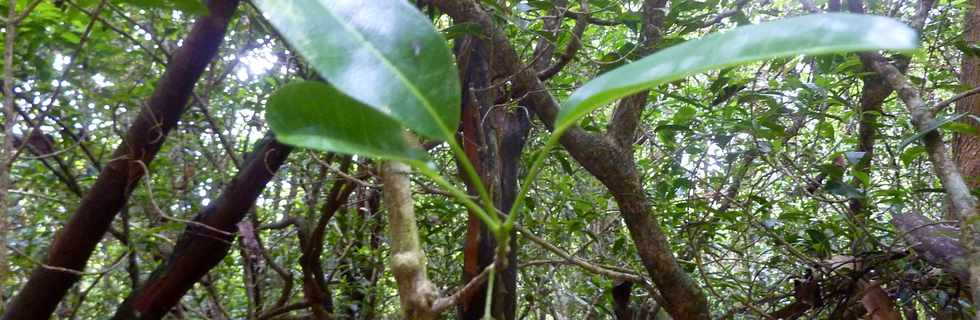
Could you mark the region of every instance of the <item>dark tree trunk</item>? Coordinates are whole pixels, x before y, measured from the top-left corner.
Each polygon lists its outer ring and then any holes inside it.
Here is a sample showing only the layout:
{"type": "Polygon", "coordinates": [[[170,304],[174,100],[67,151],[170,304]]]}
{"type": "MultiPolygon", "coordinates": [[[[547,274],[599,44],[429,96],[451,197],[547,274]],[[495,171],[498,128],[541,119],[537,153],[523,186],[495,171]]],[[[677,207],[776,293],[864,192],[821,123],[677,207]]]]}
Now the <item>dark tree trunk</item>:
{"type": "MultiPolygon", "coordinates": [[[[642,104],[635,104],[628,98],[621,102],[633,105],[622,113],[615,112],[616,131],[605,136],[588,132],[577,126],[571,126],[563,135],[560,141],[567,151],[594,176],[608,188],[615,198],[643,264],[666,301],[664,306],[674,319],[710,319],[710,312],[706,297],[697,284],[680,266],[674,256],[665,234],[653,214],[645,195],[640,175],[633,161],[632,145],[626,146],[620,145],[621,138],[632,137],[642,104]]],[[[433,4],[454,18],[457,23],[468,22],[479,24],[484,31],[483,39],[488,39],[488,45],[493,51],[492,61],[494,69],[502,74],[506,74],[513,84],[514,96],[527,96],[521,100],[551,128],[560,108],[554,98],[539,80],[536,71],[527,67],[520,59],[509,42],[505,33],[493,21],[490,15],[475,1],[430,0],[433,4]]],[[[647,0],[643,6],[652,13],[663,12],[662,4],[666,1],[647,0]]]]}
{"type": "MultiPolygon", "coordinates": [[[[503,106],[495,106],[498,90],[493,88],[491,80],[493,74],[490,68],[490,52],[485,42],[477,37],[466,37],[456,43],[457,57],[462,74],[463,98],[460,134],[460,143],[494,198],[494,204],[501,212],[509,212],[517,193],[517,170],[519,159],[530,126],[525,112],[510,110],[503,106]]],[[[493,262],[497,244],[491,232],[472,212],[469,216],[464,248],[464,263],[462,283],[467,283],[493,262]]],[[[514,319],[516,310],[516,239],[512,233],[507,267],[499,273],[495,284],[491,310],[495,319],[508,320],[514,319]]],[[[484,289],[478,289],[475,294],[463,298],[458,309],[460,319],[482,319],[486,298],[484,289]]],[[[466,181],[470,194],[477,195],[476,189],[471,181],[466,181]]],[[[502,91],[500,97],[507,98],[502,91]]]]}
{"type": "Polygon", "coordinates": [[[270,137],[260,143],[244,167],[227,186],[219,197],[199,213],[181,234],[173,251],[165,263],[157,268],[146,282],[139,289],[131,294],[118,309],[113,319],[160,319],[165,315],[178,303],[180,299],[197,281],[222,260],[229,251],[233,242],[237,224],[241,222],[264,188],[285,161],[292,148],[279,143],[270,137]]]}
{"type": "MultiPolygon", "coordinates": [[[[110,158],[115,160],[107,163],[93,186],[85,196],[65,227],[59,230],[43,262],[45,265],[74,270],[84,270],[91,254],[125,204],[164,142],[168,133],[174,128],[183,112],[197,80],[217,52],[229,22],[238,4],[238,0],[214,0],[209,2],[210,15],[199,19],[195,24],[181,47],[177,50],[149,100],[127,132],[126,136],[110,158]]],[[[37,319],[48,319],[66,293],[80,278],[79,274],[66,272],[40,266],[35,268],[25,286],[9,303],[3,318],[8,320],[37,319]]]]}
{"type": "Polygon", "coordinates": [[[634,320],[634,313],[630,306],[630,303],[632,291],[632,282],[624,281],[624,282],[617,284],[612,287],[611,294],[613,300],[614,308],[613,310],[617,320],[634,320]]]}

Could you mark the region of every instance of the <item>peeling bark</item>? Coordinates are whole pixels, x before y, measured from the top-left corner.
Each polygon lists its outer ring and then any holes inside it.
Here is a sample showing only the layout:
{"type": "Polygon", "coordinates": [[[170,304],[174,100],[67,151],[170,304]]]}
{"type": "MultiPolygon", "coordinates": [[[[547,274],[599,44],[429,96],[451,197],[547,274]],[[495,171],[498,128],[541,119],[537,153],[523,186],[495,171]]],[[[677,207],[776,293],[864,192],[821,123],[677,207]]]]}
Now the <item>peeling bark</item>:
{"type": "MultiPolygon", "coordinates": [[[[485,90],[492,87],[491,79],[493,75],[490,66],[490,52],[484,41],[470,35],[457,43],[457,58],[463,85],[461,120],[459,136],[460,144],[473,164],[484,185],[489,189],[496,208],[502,212],[509,212],[517,192],[517,169],[529,127],[529,121],[523,110],[510,110],[504,107],[495,107],[495,90],[485,90]]],[[[474,213],[470,212],[464,246],[464,260],[462,284],[468,283],[494,262],[497,243],[491,231],[474,213]]],[[[493,317],[502,320],[515,319],[517,300],[516,288],[517,276],[516,238],[513,233],[510,238],[507,267],[498,272],[494,286],[491,310],[493,317]]],[[[462,297],[458,310],[460,319],[481,319],[484,313],[486,298],[485,284],[472,295],[462,297]]],[[[470,194],[476,196],[477,192],[475,185],[460,172],[470,194]]]]}

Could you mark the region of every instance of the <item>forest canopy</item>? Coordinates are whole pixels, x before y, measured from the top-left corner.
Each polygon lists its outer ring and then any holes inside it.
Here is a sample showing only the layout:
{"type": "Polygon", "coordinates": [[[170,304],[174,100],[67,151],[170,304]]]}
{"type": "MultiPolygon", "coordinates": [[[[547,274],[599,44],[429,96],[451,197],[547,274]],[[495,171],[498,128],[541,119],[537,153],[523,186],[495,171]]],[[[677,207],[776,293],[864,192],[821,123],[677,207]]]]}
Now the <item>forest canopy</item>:
{"type": "Polygon", "coordinates": [[[578,0],[373,0],[7,0],[0,4],[3,52],[0,172],[0,319],[721,319],[980,319],[976,306],[980,290],[980,0],[578,0]]]}

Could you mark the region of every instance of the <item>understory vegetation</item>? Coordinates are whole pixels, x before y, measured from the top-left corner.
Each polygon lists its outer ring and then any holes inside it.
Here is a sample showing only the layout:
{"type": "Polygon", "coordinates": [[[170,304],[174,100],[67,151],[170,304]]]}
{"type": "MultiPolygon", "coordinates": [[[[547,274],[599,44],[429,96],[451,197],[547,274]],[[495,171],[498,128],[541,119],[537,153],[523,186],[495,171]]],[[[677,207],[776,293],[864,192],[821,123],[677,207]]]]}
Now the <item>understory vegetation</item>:
{"type": "Polygon", "coordinates": [[[0,319],[737,319],[979,319],[975,302],[980,293],[980,81],[980,0],[373,0],[7,0],[0,4],[3,52],[3,127],[0,167],[0,319]]]}

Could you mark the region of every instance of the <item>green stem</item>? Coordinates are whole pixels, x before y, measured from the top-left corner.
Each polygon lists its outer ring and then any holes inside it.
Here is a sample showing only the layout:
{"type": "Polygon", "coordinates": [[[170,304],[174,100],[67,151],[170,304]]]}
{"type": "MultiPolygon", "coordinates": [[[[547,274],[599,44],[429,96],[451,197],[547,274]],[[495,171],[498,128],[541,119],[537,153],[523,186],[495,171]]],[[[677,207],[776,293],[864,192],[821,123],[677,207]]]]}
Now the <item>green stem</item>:
{"type": "Polygon", "coordinates": [[[428,178],[433,180],[436,184],[443,188],[461,202],[465,206],[476,214],[492,231],[496,232],[500,227],[499,219],[495,219],[476,203],[464,192],[449,182],[425,162],[417,161],[411,161],[411,165],[428,178]]]}
{"type": "MultiPolygon", "coordinates": [[[[476,188],[485,208],[487,212],[496,212],[496,210],[491,197],[480,177],[464,151],[455,139],[448,139],[447,141],[450,146],[451,150],[458,159],[461,166],[468,177],[476,188]]],[[[499,224],[500,221],[496,214],[488,215],[494,222],[494,224],[499,224]]]]}
{"type": "Polygon", "coordinates": [[[515,223],[517,214],[520,207],[521,208],[532,183],[542,168],[544,160],[547,156],[551,148],[555,146],[564,130],[559,131],[555,131],[549,138],[538,155],[533,161],[530,169],[521,184],[521,190],[517,195],[508,213],[508,215],[502,227],[501,233],[509,233],[515,223]]]}
{"type": "Polygon", "coordinates": [[[492,267],[488,277],[486,297],[483,319],[492,319],[492,307],[493,289],[495,281],[495,277],[496,269],[492,267]]]}

